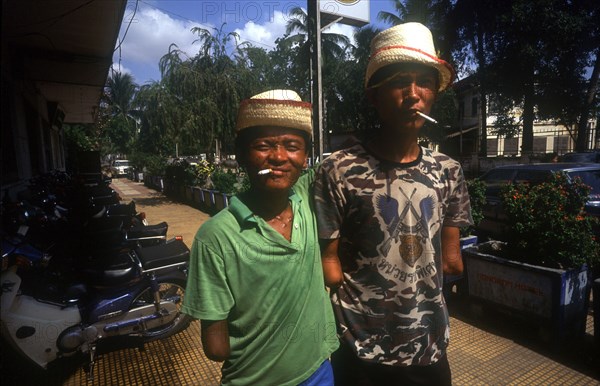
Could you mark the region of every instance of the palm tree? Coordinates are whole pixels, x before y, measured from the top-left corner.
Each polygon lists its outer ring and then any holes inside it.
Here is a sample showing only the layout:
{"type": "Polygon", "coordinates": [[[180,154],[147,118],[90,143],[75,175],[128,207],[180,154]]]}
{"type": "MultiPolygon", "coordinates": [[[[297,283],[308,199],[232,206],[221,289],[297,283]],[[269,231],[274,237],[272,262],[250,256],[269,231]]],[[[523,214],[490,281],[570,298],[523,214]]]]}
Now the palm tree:
{"type": "Polygon", "coordinates": [[[198,42],[202,45],[201,54],[200,56],[218,58],[223,56],[227,56],[227,46],[233,41],[236,47],[235,51],[237,51],[239,46],[238,42],[240,38],[238,33],[232,32],[225,33],[223,30],[226,23],[223,23],[220,28],[213,28],[216,33],[212,34],[209,30],[199,27],[192,27],[191,32],[198,35],[198,39],[194,40],[193,44],[198,42]]]}
{"type": "Polygon", "coordinates": [[[108,139],[111,152],[126,153],[130,152],[134,144],[137,131],[137,125],[139,113],[134,107],[134,101],[138,86],[133,82],[133,78],[130,74],[114,71],[108,79],[103,95],[102,106],[103,106],[102,113],[107,115],[103,121],[104,136],[108,139]]]}
{"type": "Polygon", "coordinates": [[[378,14],[378,19],[393,25],[409,22],[418,22],[428,26],[432,20],[433,14],[431,4],[432,0],[394,0],[394,7],[397,13],[393,13],[385,11],[380,11],[378,14]]]}
{"type": "Polygon", "coordinates": [[[137,89],[137,85],[135,84],[131,75],[127,73],[122,73],[114,70],[107,80],[106,89],[106,103],[111,107],[111,116],[121,115],[126,119],[131,118],[135,114],[133,110],[133,103],[137,89]]]}
{"type": "MultiPolygon", "coordinates": [[[[286,31],[287,39],[299,46],[299,57],[308,67],[310,55],[310,46],[308,40],[311,20],[309,20],[306,12],[300,7],[293,7],[289,13],[290,17],[286,25],[286,31]],[[294,36],[290,34],[297,32],[294,36]]],[[[323,60],[324,64],[332,60],[337,60],[344,57],[347,48],[350,44],[350,39],[346,36],[334,33],[321,33],[323,60]]]]}

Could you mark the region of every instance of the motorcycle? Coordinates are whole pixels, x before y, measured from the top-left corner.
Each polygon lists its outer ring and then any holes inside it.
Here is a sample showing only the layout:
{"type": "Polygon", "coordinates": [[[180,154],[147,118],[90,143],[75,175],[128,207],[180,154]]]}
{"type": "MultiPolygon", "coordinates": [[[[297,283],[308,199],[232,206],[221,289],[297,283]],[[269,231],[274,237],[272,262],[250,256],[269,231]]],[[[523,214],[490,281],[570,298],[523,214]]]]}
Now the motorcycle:
{"type": "Polygon", "coordinates": [[[93,379],[97,342],[110,337],[133,337],[145,342],[166,338],[187,328],[191,321],[190,317],[180,313],[185,288],[190,251],[181,239],[172,239],[160,245],[126,250],[120,253],[85,262],[70,279],[48,275],[43,271],[17,271],[14,265],[1,273],[0,280],[2,285],[1,308],[1,336],[27,358],[43,368],[54,360],[80,352],[89,355],[89,365],[88,378],[93,379]]]}

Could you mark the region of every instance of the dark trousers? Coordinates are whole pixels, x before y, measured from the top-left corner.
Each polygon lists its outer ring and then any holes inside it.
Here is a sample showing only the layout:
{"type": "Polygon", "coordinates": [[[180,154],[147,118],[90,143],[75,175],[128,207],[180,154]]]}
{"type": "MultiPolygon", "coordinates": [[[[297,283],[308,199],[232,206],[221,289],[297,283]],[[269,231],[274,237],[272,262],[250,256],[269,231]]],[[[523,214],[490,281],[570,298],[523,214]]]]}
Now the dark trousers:
{"type": "Polygon", "coordinates": [[[332,365],[334,374],[335,386],[447,386],[451,386],[451,371],[446,355],[433,364],[428,366],[412,366],[402,367],[368,363],[361,360],[341,341],[340,348],[332,354],[332,365]]]}

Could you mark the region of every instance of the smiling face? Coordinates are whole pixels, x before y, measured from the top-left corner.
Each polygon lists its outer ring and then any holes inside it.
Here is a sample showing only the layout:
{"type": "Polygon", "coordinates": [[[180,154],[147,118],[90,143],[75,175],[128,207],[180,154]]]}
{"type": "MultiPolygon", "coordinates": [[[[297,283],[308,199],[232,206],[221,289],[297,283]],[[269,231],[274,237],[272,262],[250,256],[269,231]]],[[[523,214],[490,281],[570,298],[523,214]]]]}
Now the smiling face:
{"type": "Polygon", "coordinates": [[[420,111],[428,115],[437,95],[438,83],[438,75],[436,70],[428,66],[417,64],[402,64],[389,66],[378,71],[373,77],[372,83],[376,86],[368,90],[368,97],[378,113],[384,129],[400,130],[417,133],[426,121],[415,112],[420,111]]]}
{"type": "Polygon", "coordinates": [[[303,169],[307,167],[308,145],[304,135],[299,130],[276,127],[253,127],[244,130],[242,137],[238,139],[237,151],[240,164],[246,168],[252,189],[270,192],[288,192],[298,179],[303,169]],[[270,173],[258,175],[260,170],[271,169],[270,173]]]}

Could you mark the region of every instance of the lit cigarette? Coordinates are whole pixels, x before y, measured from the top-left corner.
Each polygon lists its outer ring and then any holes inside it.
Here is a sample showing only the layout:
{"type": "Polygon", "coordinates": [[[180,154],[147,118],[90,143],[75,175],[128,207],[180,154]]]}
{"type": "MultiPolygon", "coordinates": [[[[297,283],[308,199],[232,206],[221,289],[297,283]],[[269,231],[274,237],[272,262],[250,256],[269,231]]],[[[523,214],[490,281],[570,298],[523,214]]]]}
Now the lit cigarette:
{"type": "Polygon", "coordinates": [[[417,114],[427,120],[435,124],[439,123],[434,119],[423,113],[419,111],[416,111],[417,114]]]}
{"type": "Polygon", "coordinates": [[[271,173],[272,173],[272,169],[268,168],[270,169],[265,169],[258,171],[257,175],[265,175],[271,173]]]}

